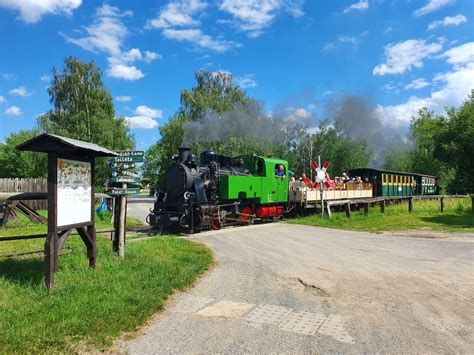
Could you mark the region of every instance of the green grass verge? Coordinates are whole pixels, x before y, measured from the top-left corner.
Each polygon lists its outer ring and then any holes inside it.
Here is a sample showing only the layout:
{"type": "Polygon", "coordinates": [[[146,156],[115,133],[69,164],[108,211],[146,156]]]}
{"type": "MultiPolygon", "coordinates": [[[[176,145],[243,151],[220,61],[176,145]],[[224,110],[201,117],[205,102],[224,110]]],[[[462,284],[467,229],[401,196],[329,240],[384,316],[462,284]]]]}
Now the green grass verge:
{"type": "MultiPolygon", "coordinates": [[[[9,220],[5,229],[0,229],[0,238],[3,236],[30,235],[47,233],[47,224],[33,223],[26,217],[20,213],[18,213],[18,219],[11,219],[9,220]]],[[[0,254],[14,253],[29,250],[39,250],[44,248],[44,239],[35,239],[31,240],[25,240],[4,242],[0,242],[0,254]]],[[[111,212],[107,211],[96,213],[96,229],[112,228],[111,218],[112,216],[111,212]]],[[[144,222],[132,217],[127,217],[127,228],[142,226],[144,222]]],[[[38,212],[45,217],[47,216],[47,210],[39,210],[38,212]]],[[[108,236],[111,234],[107,234],[103,236],[108,236]]]]}
{"type": "Polygon", "coordinates": [[[318,215],[312,215],[288,220],[287,223],[301,224],[340,229],[364,231],[376,232],[391,231],[414,230],[424,230],[446,232],[467,232],[474,233],[474,215],[471,210],[471,200],[468,198],[464,199],[451,199],[445,200],[445,213],[440,213],[440,202],[436,200],[414,200],[414,213],[408,213],[407,203],[403,203],[387,206],[385,214],[382,214],[378,205],[371,207],[369,212],[369,216],[365,216],[362,211],[353,211],[351,218],[347,218],[344,212],[334,212],[330,220],[327,216],[323,219],[318,215]]]}
{"type": "MultiPolygon", "coordinates": [[[[162,309],[164,301],[175,289],[184,290],[196,280],[212,263],[212,252],[206,247],[188,240],[169,237],[158,237],[127,244],[126,257],[121,261],[113,254],[110,241],[99,239],[97,247],[97,266],[95,270],[89,268],[84,246],[78,236],[72,236],[65,245],[69,249],[59,257],[59,270],[55,275],[55,288],[49,295],[45,290],[43,284],[43,257],[7,258],[0,259],[0,353],[31,353],[76,352],[78,343],[82,351],[92,349],[106,350],[115,338],[126,332],[134,331],[155,312],[162,309]]],[[[10,242],[0,243],[0,253],[4,252],[2,245],[10,242]]]]}

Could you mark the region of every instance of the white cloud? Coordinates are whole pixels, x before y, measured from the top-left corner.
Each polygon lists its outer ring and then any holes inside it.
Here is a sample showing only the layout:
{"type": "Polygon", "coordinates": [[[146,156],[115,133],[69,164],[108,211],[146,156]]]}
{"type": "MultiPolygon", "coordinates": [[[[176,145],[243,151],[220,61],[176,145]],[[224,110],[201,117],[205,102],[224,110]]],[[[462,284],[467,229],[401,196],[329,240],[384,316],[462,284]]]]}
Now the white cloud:
{"type": "Polygon", "coordinates": [[[23,114],[20,108],[16,106],[11,106],[4,111],[4,115],[16,116],[17,117],[22,115],[23,114]]]}
{"type": "Polygon", "coordinates": [[[210,36],[204,33],[199,29],[175,29],[169,28],[164,30],[163,31],[163,36],[168,39],[173,39],[179,41],[185,41],[193,43],[196,46],[213,50],[217,52],[225,52],[233,48],[242,46],[236,42],[216,39],[214,39],[210,36]]]}
{"type": "Polygon", "coordinates": [[[455,26],[457,26],[463,23],[467,22],[467,18],[463,15],[460,14],[453,17],[449,17],[449,16],[445,17],[443,20],[435,21],[430,24],[427,29],[429,30],[433,30],[440,27],[455,26]]]}
{"type": "Polygon", "coordinates": [[[411,83],[407,84],[404,88],[407,90],[416,89],[421,89],[426,87],[430,85],[430,83],[423,78],[417,78],[419,79],[414,79],[411,83]]]}
{"type": "Polygon", "coordinates": [[[195,26],[199,25],[199,21],[193,18],[192,16],[206,8],[208,6],[207,2],[199,0],[185,0],[179,1],[171,2],[164,6],[157,17],[148,21],[146,27],[149,28],[168,28],[178,26],[195,26]]]}
{"type": "Polygon", "coordinates": [[[157,59],[161,59],[162,57],[161,55],[155,52],[149,51],[145,51],[145,55],[143,60],[148,63],[150,63],[155,60],[157,59]]]}
{"type": "Polygon", "coordinates": [[[231,14],[234,19],[234,22],[237,28],[248,33],[249,36],[253,38],[260,36],[265,28],[271,25],[275,17],[278,10],[285,10],[292,14],[295,17],[299,17],[303,15],[300,4],[293,1],[275,0],[223,0],[219,8],[220,10],[231,14]]]}
{"type": "Polygon", "coordinates": [[[2,96],[0,96],[0,104],[2,104],[7,102],[5,98],[2,96]]]}
{"type": "Polygon", "coordinates": [[[141,106],[137,106],[134,112],[136,115],[141,116],[145,116],[153,118],[162,118],[163,116],[163,114],[161,110],[148,107],[144,105],[139,105],[141,106]]]}
{"type": "Polygon", "coordinates": [[[122,20],[123,17],[128,17],[134,14],[130,11],[121,12],[119,8],[105,4],[96,9],[95,17],[91,25],[83,27],[86,35],[80,38],[72,38],[63,34],[61,35],[69,42],[75,44],[88,51],[104,53],[108,54],[109,68],[106,73],[111,77],[128,80],[138,80],[144,76],[143,72],[134,66],[129,65],[135,61],[142,60],[146,62],[150,62],[158,57],[157,53],[145,51],[145,57],[139,48],[133,48],[127,51],[122,49],[123,43],[129,32],[122,20]]]}
{"type": "Polygon", "coordinates": [[[393,126],[399,126],[406,125],[410,120],[411,116],[416,115],[419,109],[425,107],[438,113],[442,113],[445,107],[459,106],[464,102],[471,91],[474,81],[474,56],[473,52],[474,46],[474,41],[446,51],[443,55],[453,67],[451,71],[436,74],[434,80],[443,86],[439,90],[431,92],[429,96],[423,97],[412,96],[404,103],[398,105],[384,106],[379,105],[376,109],[375,113],[383,120],[393,126]]]}
{"type": "Polygon", "coordinates": [[[24,86],[20,86],[20,87],[13,89],[8,92],[11,94],[16,95],[24,97],[29,96],[31,95],[24,86]]]}
{"type": "Polygon", "coordinates": [[[237,77],[235,80],[237,84],[238,85],[243,89],[249,88],[253,88],[258,86],[258,83],[254,80],[253,75],[254,74],[248,74],[241,77],[237,77]]]}
{"type": "Polygon", "coordinates": [[[89,26],[85,26],[84,29],[88,36],[76,39],[63,35],[67,41],[75,44],[86,50],[94,52],[103,52],[113,56],[119,57],[121,54],[121,46],[124,39],[128,34],[128,31],[121,19],[122,15],[123,15],[118,8],[105,4],[96,10],[95,19],[93,23],[89,26]]]}
{"type": "Polygon", "coordinates": [[[293,108],[295,109],[291,109],[291,111],[289,115],[283,118],[283,121],[288,122],[294,123],[295,122],[306,122],[310,120],[312,116],[311,112],[303,108],[293,108]]]}
{"type": "Polygon", "coordinates": [[[16,75],[13,73],[3,73],[2,75],[3,79],[8,80],[6,81],[11,81],[16,80],[16,75]]]}
{"type": "Polygon", "coordinates": [[[341,45],[348,44],[352,46],[353,47],[357,47],[360,43],[362,40],[368,33],[369,32],[365,31],[357,35],[352,36],[342,35],[337,37],[336,41],[326,43],[321,50],[325,52],[328,52],[334,50],[340,46],[341,45]]]}
{"type": "Polygon", "coordinates": [[[360,0],[360,1],[349,6],[345,8],[344,13],[346,13],[350,12],[354,10],[363,11],[367,10],[369,8],[369,4],[368,0],[360,0]]]}
{"type": "Polygon", "coordinates": [[[71,15],[73,10],[77,9],[81,4],[83,0],[0,0],[0,7],[4,7],[15,10],[20,11],[20,18],[27,23],[35,23],[41,20],[42,16],[46,14],[58,14],[63,13],[67,15],[71,15]]]}
{"type": "Polygon", "coordinates": [[[423,60],[442,49],[442,44],[436,43],[427,44],[424,40],[417,40],[412,39],[394,44],[392,43],[384,47],[385,55],[385,62],[376,66],[373,70],[373,75],[401,74],[408,70],[412,70],[412,67],[419,68],[423,67],[423,60]]]}
{"type": "Polygon", "coordinates": [[[447,58],[447,62],[452,65],[457,66],[469,63],[474,62],[474,42],[469,42],[454,48],[448,50],[442,55],[447,58]]]}
{"type": "Polygon", "coordinates": [[[114,98],[116,99],[114,100],[121,102],[128,102],[132,100],[131,96],[118,96],[114,98]]]}
{"type": "Polygon", "coordinates": [[[124,117],[126,124],[132,129],[152,129],[158,126],[158,122],[155,120],[149,117],[145,116],[128,116],[124,117]]]}
{"type": "Polygon", "coordinates": [[[162,118],[163,114],[161,110],[148,107],[144,105],[140,105],[135,108],[134,112],[135,116],[128,116],[124,117],[126,122],[131,129],[151,129],[157,127],[159,123],[154,119],[158,118],[162,118]]]}
{"type": "Polygon", "coordinates": [[[429,13],[439,10],[439,9],[448,5],[454,2],[454,0],[429,0],[427,4],[424,6],[418,9],[413,12],[413,15],[417,17],[423,16],[429,13]]]}
{"type": "Polygon", "coordinates": [[[51,76],[47,75],[42,75],[40,78],[41,81],[46,82],[50,82],[51,80],[51,76]]]}
{"type": "Polygon", "coordinates": [[[117,65],[112,65],[112,67],[111,68],[107,70],[107,75],[110,77],[121,79],[130,80],[136,80],[140,79],[145,76],[144,75],[141,70],[138,69],[134,66],[130,66],[122,64],[115,64],[117,65]]]}

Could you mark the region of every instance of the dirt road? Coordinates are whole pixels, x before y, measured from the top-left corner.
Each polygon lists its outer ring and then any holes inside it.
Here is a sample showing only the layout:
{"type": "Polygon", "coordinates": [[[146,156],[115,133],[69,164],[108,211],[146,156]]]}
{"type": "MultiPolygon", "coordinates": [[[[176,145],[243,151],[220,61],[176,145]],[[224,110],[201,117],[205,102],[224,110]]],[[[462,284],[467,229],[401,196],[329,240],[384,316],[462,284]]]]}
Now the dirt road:
{"type": "Polygon", "coordinates": [[[368,352],[415,353],[472,353],[474,346],[473,324],[474,294],[474,235],[456,235],[451,238],[433,239],[371,234],[283,224],[270,224],[195,235],[193,239],[207,244],[215,251],[219,264],[192,289],[171,301],[166,311],[154,319],[137,338],[117,346],[132,353],[239,353],[300,352],[323,353],[335,352],[352,353],[368,352]]]}

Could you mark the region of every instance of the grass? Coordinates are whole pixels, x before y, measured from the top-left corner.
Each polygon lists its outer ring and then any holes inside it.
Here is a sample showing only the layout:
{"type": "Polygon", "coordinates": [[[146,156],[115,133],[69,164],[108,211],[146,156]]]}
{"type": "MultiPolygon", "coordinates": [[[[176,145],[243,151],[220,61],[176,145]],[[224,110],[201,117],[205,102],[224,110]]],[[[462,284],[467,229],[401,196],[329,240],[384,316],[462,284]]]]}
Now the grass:
{"type": "Polygon", "coordinates": [[[408,208],[407,203],[403,203],[387,206],[385,214],[382,214],[378,205],[370,208],[369,216],[365,216],[362,211],[353,211],[351,218],[347,218],[344,212],[334,212],[330,220],[327,216],[323,219],[318,215],[313,215],[297,218],[287,221],[288,223],[301,224],[339,229],[365,231],[374,232],[393,231],[416,230],[423,230],[445,232],[467,232],[474,233],[474,215],[471,210],[471,200],[467,198],[465,199],[451,199],[445,200],[445,213],[440,213],[440,203],[436,200],[414,200],[414,213],[408,213],[408,208]]]}
{"type": "MultiPolygon", "coordinates": [[[[127,244],[126,257],[121,261],[112,252],[111,242],[105,239],[97,239],[97,266],[95,270],[89,268],[84,246],[78,236],[73,236],[65,243],[69,251],[59,257],[59,269],[55,276],[55,288],[50,294],[46,292],[43,285],[43,257],[0,258],[0,353],[41,353],[86,351],[95,349],[106,350],[112,343],[115,338],[126,332],[133,332],[153,314],[162,309],[164,301],[175,290],[184,290],[196,280],[212,263],[212,252],[204,246],[187,240],[170,237],[156,237],[133,243],[127,244]]],[[[2,242],[0,246],[0,253],[4,253],[3,246],[11,242],[2,242]]],[[[22,245],[23,249],[29,245],[22,245]]]]}
{"type": "MultiPolygon", "coordinates": [[[[35,223],[31,221],[21,213],[18,213],[18,219],[11,219],[9,220],[5,229],[0,229],[0,238],[3,236],[30,235],[47,233],[47,225],[45,224],[35,223]]],[[[14,253],[29,250],[40,250],[44,248],[44,239],[34,239],[30,240],[25,240],[6,242],[0,242],[0,254],[14,253]]],[[[111,212],[107,211],[96,213],[96,229],[112,228],[111,218],[112,216],[111,212]]],[[[137,227],[143,225],[143,222],[133,217],[127,217],[127,228],[137,227]]],[[[47,210],[40,210],[37,212],[44,216],[47,216],[47,210]]]]}

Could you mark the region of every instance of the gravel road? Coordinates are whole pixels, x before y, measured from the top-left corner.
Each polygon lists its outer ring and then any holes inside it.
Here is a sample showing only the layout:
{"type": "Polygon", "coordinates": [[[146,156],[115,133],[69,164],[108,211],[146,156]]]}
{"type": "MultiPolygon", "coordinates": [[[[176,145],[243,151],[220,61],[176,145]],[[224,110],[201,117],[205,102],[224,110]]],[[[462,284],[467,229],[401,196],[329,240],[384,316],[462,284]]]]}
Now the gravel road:
{"type": "Polygon", "coordinates": [[[474,235],[468,234],[435,239],[353,232],[284,224],[270,224],[197,234],[191,238],[206,244],[215,251],[218,264],[193,288],[172,298],[164,312],[156,316],[134,339],[116,343],[115,350],[136,354],[153,353],[276,353],[335,353],[472,353],[474,348],[474,298],[474,235]]]}
{"type": "Polygon", "coordinates": [[[150,210],[154,207],[155,198],[147,195],[137,195],[128,198],[127,207],[127,215],[134,217],[144,222],[145,222],[150,210]]]}

